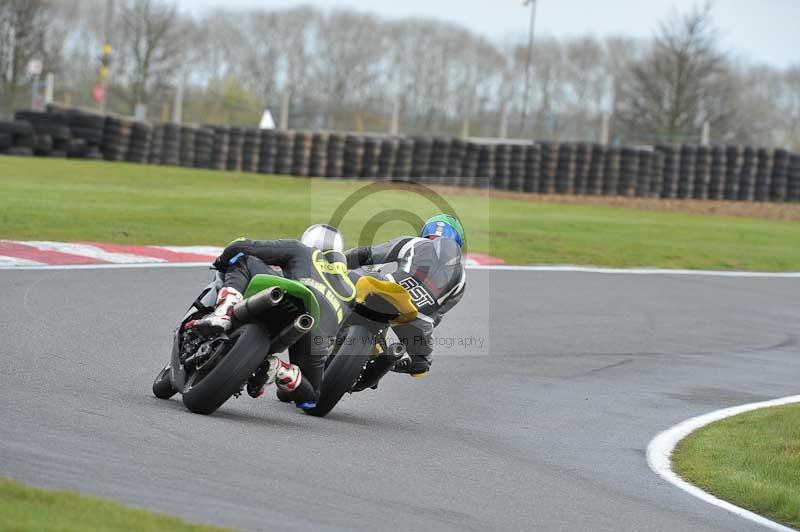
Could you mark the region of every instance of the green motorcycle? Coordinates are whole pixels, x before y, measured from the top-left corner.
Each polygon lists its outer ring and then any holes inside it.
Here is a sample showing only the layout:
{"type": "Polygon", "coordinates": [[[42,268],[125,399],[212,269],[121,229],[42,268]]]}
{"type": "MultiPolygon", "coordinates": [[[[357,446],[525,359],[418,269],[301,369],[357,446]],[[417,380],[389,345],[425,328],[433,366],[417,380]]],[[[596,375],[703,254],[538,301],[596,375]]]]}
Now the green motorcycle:
{"type": "Polygon", "coordinates": [[[319,318],[319,303],[311,291],[300,282],[273,275],[260,274],[252,278],[244,294],[244,300],[233,308],[233,328],[228,333],[206,336],[194,329],[184,330],[185,323],[199,318],[211,311],[216,292],[221,286],[220,276],[206,288],[184,317],[174,334],[171,359],[158,374],[152,388],[154,395],[161,399],[169,399],[177,393],[181,394],[184,405],[192,412],[209,415],[219,408],[231,397],[240,395],[248,380],[267,357],[284,351],[313,329],[319,318]]]}

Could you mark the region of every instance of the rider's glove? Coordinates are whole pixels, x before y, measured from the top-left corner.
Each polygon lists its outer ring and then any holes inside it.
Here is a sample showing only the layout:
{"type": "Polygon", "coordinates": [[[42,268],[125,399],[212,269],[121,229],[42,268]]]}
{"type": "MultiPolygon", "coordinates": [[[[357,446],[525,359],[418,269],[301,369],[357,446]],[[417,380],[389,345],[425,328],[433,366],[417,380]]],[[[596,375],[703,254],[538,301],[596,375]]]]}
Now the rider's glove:
{"type": "Polygon", "coordinates": [[[230,265],[232,260],[242,253],[242,251],[246,248],[247,244],[244,238],[240,238],[228,244],[221,255],[213,262],[213,268],[224,273],[230,265]]]}

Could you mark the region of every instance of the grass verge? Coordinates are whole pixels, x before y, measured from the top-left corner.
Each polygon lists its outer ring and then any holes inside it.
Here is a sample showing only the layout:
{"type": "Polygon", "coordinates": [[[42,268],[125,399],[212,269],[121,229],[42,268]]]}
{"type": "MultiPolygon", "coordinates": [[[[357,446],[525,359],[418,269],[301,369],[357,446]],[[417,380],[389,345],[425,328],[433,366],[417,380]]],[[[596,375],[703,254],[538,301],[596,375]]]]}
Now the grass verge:
{"type": "Polygon", "coordinates": [[[694,432],[678,444],[673,455],[673,468],[678,475],[717,497],[800,530],[800,404],[755,410],[713,423],[694,432]]]}
{"type": "MultiPolygon", "coordinates": [[[[364,182],[296,178],[142,165],[74,160],[0,157],[0,239],[91,241],[140,244],[207,244],[222,245],[241,235],[257,238],[298,235],[307,224],[327,220],[338,205],[364,182]]],[[[690,214],[606,205],[563,204],[531,201],[531,197],[447,189],[440,191],[464,222],[468,235],[469,251],[488,253],[516,264],[574,264],[619,267],[651,266],[656,267],[724,270],[729,269],[777,271],[800,270],[800,224],[791,221],[735,216],[690,214]]],[[[423,218],[439,210],[428,199],[412,192],[384,191],[358,204],[341,224],[350,245],[354,245],[365,224],[377,214],[390,209],[410,210],[423,218]]],[[[408,224],[392,221],[377,231],[377,240],[411,232],[408,224]]]]}
{"type": "Polygon", "coordinates": [[[147,530],[151,531],[210,532],[217,531],[221,532],[225,529],[187,523],[177,518],[127,507],[112,501],[82,495],[68,491],[53,491],[33,488],[11,480],[0,478],[0,529],[24,532],[43,532],[73,530],[106,532],[147,530]]]}

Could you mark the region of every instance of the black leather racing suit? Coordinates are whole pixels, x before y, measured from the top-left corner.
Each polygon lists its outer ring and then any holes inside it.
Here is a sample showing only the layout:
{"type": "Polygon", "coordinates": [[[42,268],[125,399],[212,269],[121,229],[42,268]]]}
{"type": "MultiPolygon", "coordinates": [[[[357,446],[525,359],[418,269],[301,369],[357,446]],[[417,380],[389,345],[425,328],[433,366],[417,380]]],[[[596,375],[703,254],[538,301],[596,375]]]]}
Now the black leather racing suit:
{"type": "MultiPolygon", "coordinates": [[[[444,314],[459,302],[465,291],[466,281],[460,246],[453,240],[444,238],[430,239],[418,237],[402,237],[379,245],[355,248],[346,252],[348,268],[355,269],[367,265],[383,265],[395,263],[397,268],[392,272],[379,272],[380,277],[399,283],[407,289],[420,312],[416,320],[393,328],[398,337],[405,345],[411,361],[410,373],[423,373],[429,370],[432,359],[432,331],[440,322],[444,314]]],[[[357,271],[356,274],[371,274],[357,271]]]]}
{"type": "Polygon", "coordinates": [[[251,278],[257,274],[280,275],[301,282],[315,294],[320,306],[320,319],[313,331],[305,335],[289,349],[290,362],[300,368],[304,379],[308,380],[318,395],[325,361],[331,343],[329,338],[335,338],[340,326],[350,312],[350,301],[355,297],[355,287],[347,275],[346,258],[342,253],[321,251],[307,246],[297,240],[237,240],[228,245],[214,264],[217,269],[224,272],[223,286],[234,288],[244,293],[251,278]],[[279,266],[283,272],[278,272],[273,266],[279,266]]]}

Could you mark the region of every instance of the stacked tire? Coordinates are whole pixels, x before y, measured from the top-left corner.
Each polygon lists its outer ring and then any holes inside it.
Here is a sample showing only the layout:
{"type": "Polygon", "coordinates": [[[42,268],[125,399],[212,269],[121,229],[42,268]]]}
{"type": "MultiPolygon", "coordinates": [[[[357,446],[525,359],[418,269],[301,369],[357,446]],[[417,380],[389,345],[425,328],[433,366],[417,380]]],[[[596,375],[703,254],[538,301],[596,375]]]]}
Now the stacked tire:
{"type": "Polygon", "coordinates": [[[496,174],[495,161],[496,146],[493,144],[480,144],[476,179],[475,186],[482,189],[490,188],[493,180],[496,174]]]}
{"type": "Polygon", "coordinates": [[[725,198],[725,194],[726,158],[726,151],[724,147],[720,146],[713,146],[711,149],[711,155],[710,178],[707,197],[714,200],[721,200],[725,198]]]}
{"type": "Polygon", "coordinates": [[[653,182],[653,151],[641,150],[638,153],[638,169],[635,178],[635,196],[641,198],[645,198],[650,196],[653,182]]]}
{"type": "Polygon", "coordinates": [[[592,146],[592,153],[588,171],[586,191],[587,195],[601,195],[603,192],[605,170],[606,148],[601,145],[597,144],[592,146]]]}
{"type": "Polygon", "coordinates": [[[541,151],[541,147],[537,144],[531,144],[526,147],[525,154],[525,173],[523,183],[523,191],[527,193],[534,193],[538,191],[540,179],[541,151]]]}
{"type": "Polygon", "coordinates": [[[508,190],[510,181],[510,159],[511,155],[510,150],[510,145],[503,143],[494,145],[494,150],[495,164],[494,177],[492,184],[493,188],[500,190],[508,190]]]}
{"type": "Polygon", "coordinates": [[[464,174],[463,170],[466,157],[468,143],[462,139],[454,138],[451,143],[447,165],[447,184],[454,186],[462,186],[464,174]]]}
{"type": "Polygon", "coordinates": [[[556,192],[559,194],[574,194],[575,164],[575,147],[573,144],[561,143],[558,149],[558,156],[556,170],[556,192]]]}
{"type": "Polygon", "coordinates": [[[608,196],[613,196],[618,195],[620,184],[621,158],[622,154],[620,148],[612,147],[607,150],[603,172],[604,173],[603,188],[603,195],[608,196]]]}
{"type": "Polygon", "coordinates": [[[148,123],[137,121],[133,121],[130,126],[130,133],[128,149],[127,150],[125,160],[129,162],[144,164],[148,162],[149,154],[151,146],[152,128],[148,123]]]}
{"type": "Polygon", "coordinates": [[[580,195],[586,195],[588,188],[588,176],[591,163],[592,147],[588,144],[582,143],[577,145],[576,144],[575,159],[574,188],[574,193],[580,195]]]}
{"type": "Polygon", "coordinates": [[[411,176],[414,181],[424,183],[429,182],[430,172],[430,163],[433,145],[433,141],[430,137],[422,136],[417,136],[413,138],[413,156],[411,172],[411,176]]]}
{"type": "Polygon", "coordinates": [[[277,150],[275,164],[275,173],[282,175],[291,175],[294,156],[294,139],[295,135],[293,131],[287,130],[279,130],[277,137],[277,150]]]}
{"type": "Polygon", "coordinates": [[[210,169],[212,166],[212,156],[214,140],[214,133],[213,129],[206,127],[198,127],[194,133],[194,168],[210,169]]]}
{"type": "Polygon", "coordinates": [[[725,148],[725,174],[724,199],[729,200],[737,200],[740,179],[743,163],[743,150],[738,146],[732,145],[725,148]]]}
{"type": "Polygon", "coordinates": [[[779,149],[774,152],[769,200],[776,202],[785,202],[788,194],[788,182],[790,159],[790,153],[784,149],[779,149]]]}
{"type": "Polygon", "coordinates": [[[462,186],[471,188],[477,186],[477,181],[480,152],[480,144],[473,142],[468,142],[465,149],[465,153],[461,167],[461,177],[460,181],[462,186]]]}
{"type": "Polygon", "coordinates": [[[131,128],[130,120],[119,117],[108,115],[106,118],[101,149],[104,159],[110,161],[122,161],[126,159],[130,142],[131,128]]]}
{"type": "MultiPolygon", "coordinates": [[[[45,156],[66,157],[72,134],[67,126],[66,114],[62,113],[57,113],[30,111],[18,111],[15,115],[15,120],[29,123],[33,129],[34,136],[32,149],[35,156],[45,156]]],[[[9,137],[6,142],[0,141],[0,151],[4,150],[3,145],[7,143],[6,149],[14,144],[14,139],[9,137]]],[[[17,143],[27,144],[26,140],[18,139],[17,143]]],[[[0,132],[0,137],[4,136],[0,132]]]]}
{"type": "Polygon", "coordinates": [[[673,199],[677,197],[678,193],[678,186],[680,178],[680,152],[675,146],[669,145],[657,146],[656,150],[663,154],[664,159],[662,183],[660,190],[660,197],[666,199],[673,199]]]}
{"type": "Polygon", "coordinates": [[[327,157],[329,140],[329,134],[325,132],[317,132],[313,134],[309,163],[309,175],[313,177],[325,177],[327,174],[327,169],[328,161],[327,157]]]}
{"type": "Polygon", "coordinates": [[[513,144],[510,149],[509,176],[509,180],[507,190],[518,192],[523,192],[526,164],[525,166],[526,151],[529,145],[521,144],[513,144]]]}
{"type": "Polygon", "coordinates": [[[326,176],[330,178],[339,178],[343,177],[344,171],[344,158],[346,139],[345,135],[338,133],[331,133],[328,139],[327,156],[327,167],[326,176]]]}
{"type": "Polygon", "coordinates": [[[167,123],[163,125],[163,134],[161,150],[161,157],[160,164],[165,165],[176,166],[180,165],[181,131],[181,126],[173,123],[167,123]]]}
{"type": "Polygon", "coordinates": [[[739,177],[738,199],[742,201],[753,201],[755,193],[757,158],[756,150],[748,146],[743,151],[742,165],[739,177]]]}
{"type": "Polygon", "coordinates": [[[707,146],[700,146],[696,148],[695,173],[695,182],[692,195],[693,199],[703,200],[708,199],[708,191],[710,186],[711,174],[711,149],[707,146]]]}
{"type": "Polygon", "coordinates": [[[373,179],[377,177],[379,172],[379,162],[381,143],[381,139],[377,137],[369,136],[364,138],[364,150],[361,169],[359,177],[363,179],[373,179]]]}
{"type": "Polygon", "coordinates": [[[787,201],[797,202],[800,201],[800,154],[795,153],[791,156],[788,175],[787,194],[787,201]]]}
{"type": "Polygon", "coordinates": [[[150,148],[148,155],[148,160],[149,164],[160,164],[163,142],[164,129],[162,125],[157,125],[153,127],[151,139],[150,148]]]}
{"type": "Polygon", "coordinates": [[[364,137],[359,135],[351,134],[346,136],[344,147],[344,162],[343,166],[342,177],[349,178],[358,178],[361,176],[364,153],[364,137]]]}
{"type": "Polygon", "coordinates": [[[229,147],[230,133],[228,127],[218,126],[213,126],[214,135],[211,156],[211,168],[215,170],[225,170],[227,165],[229,147]]]}
{"type": "Polygon", "coordinates": [[[73,157],[99,160],[103,158],[100,147],[103,143],[104,131],[106,120],[106,116],[87,111],[76,109],[69,112],[68,125],[70,129],[73,140],[68,151],[68,156],[73,157]]]}
{"type": "Polygon", "coordinates": [[[655,149],[652,153],[651,178],[651,185],[648,197],[655,198],[659,198],[662,192],[663,186],[665,163],[665,154],[661,151],[655,149]]]}
{"type": "Polygon", "coordinates": [[[763,202],[769,200],[773,161],[773,151],[764,148],[757,149],[756,180],[754,198],[755,201],[763,202]]]}
{"type": "Polygon", "coordinates": [[[236,127],[231,127],[229,130],[229,139],[228,150],[225,168],[229,171],[241,171],[242,165],[243,136],[243,132],[242,128],[236,127]]]}
{"type": "Polygon", "coordinates": [[[393,177],[397,153],[398,140],[395,138],[388,137],[381,140],[378,166],[378,178],[385,179],[393,177]]]}
{"type": "Polygon", "coordinates": [[[311,132],[297,131],[294,135],[291,175],[301,177],[309,177],[309,167],[313,136],[311,132]]]}
{"type": "Polygon", "coordinates": [[[396,156],[395,157],[395,163],[393,171],[393,177],[400,180],[409,181],[412,173],[414,148],[414,141],[409,138],[403,137],[398,139],[396,156]]]}
{"type": "Polygon", "coordinates": [[[697,147],[688,145],[682,145],[680,149],[680,158],[679,177],[677,189],[677,197],[683,199],[692,198],[694,193],[695,175],[695,169],[697,153],[697,147]]]}
{"type": "Polygon", "coordinates": [[[196,140],[197,128],[193,126],[185,125],[180,127],[180,137],[179,160],[180,166],[187,167],[195,167],[196,151],[196,140]]]}
{"type": "Polygon", "coordinates": [[[34,130],[30,123],[22,120],[4,121],[0,122],[0,153],[17,156],[29,156],[33,155],[35,140],[34,130]]]}
{"type": "Polygon", "coordinates": [[[558,143],[544,142],[540,144],[540,166],[539,173],[540,177],[538,185],[537,192],[544,194],[555,194],[558,163],[558,143]]]}
{"type": "Polygon", "coordinates": [[[260,149],[260,133],[258,129],[252,128],[244,129],[243,136],[242,159],[242,171],[254,173],[258,172],[260,149]]]}
{"type": "Polygon", "coordinates": [[[452,139],[448,137],[435,137],[433,140],[429,168],[430,182],[434,184],[447,184],[448,166],[452,139]]]}
{"type": "Polygon", "coordinates": [[[271,128],[266,130],[261,130],[260,134],[259,153],[258,172],[264,174],[274,174],[278,148],[277,141],[278,136],[276,131],[271,128]]]}

